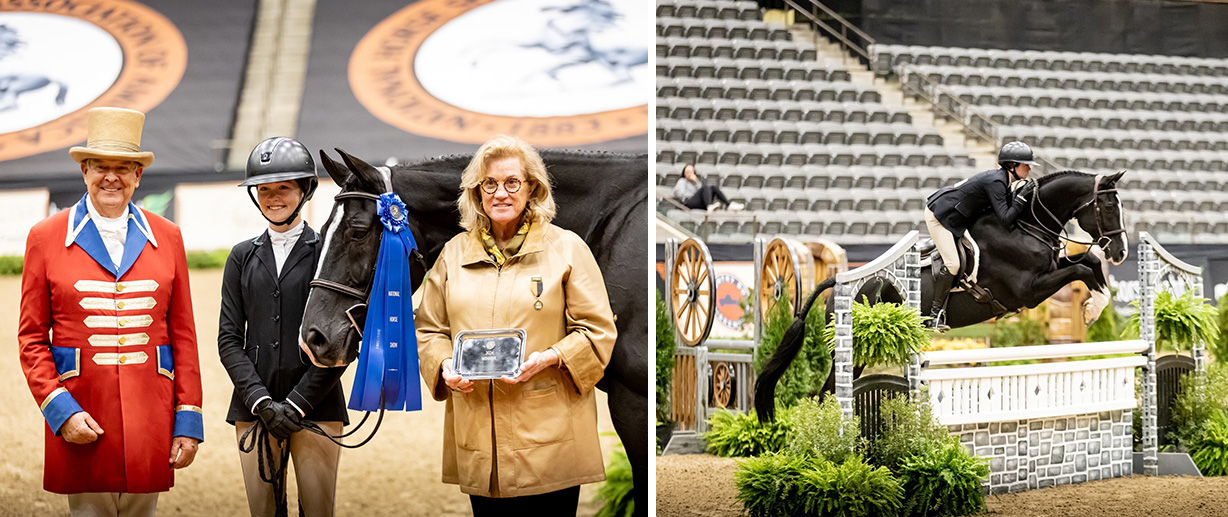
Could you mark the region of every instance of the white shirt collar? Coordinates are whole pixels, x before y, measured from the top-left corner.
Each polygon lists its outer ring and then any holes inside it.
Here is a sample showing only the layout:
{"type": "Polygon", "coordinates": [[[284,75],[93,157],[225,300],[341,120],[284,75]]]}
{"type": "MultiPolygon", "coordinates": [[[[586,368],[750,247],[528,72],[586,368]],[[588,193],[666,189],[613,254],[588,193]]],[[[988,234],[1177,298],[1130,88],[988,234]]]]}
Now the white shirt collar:
{"type": "Polygon", "coordinates": [[[301,220],[298,224],[292,228],[283,232],[279,232],[270,228],[268,232],[271,243],[277,246],[284,246],[288,245],[292,246],[300,236],[305,226],[305,221],[301,220]]]}

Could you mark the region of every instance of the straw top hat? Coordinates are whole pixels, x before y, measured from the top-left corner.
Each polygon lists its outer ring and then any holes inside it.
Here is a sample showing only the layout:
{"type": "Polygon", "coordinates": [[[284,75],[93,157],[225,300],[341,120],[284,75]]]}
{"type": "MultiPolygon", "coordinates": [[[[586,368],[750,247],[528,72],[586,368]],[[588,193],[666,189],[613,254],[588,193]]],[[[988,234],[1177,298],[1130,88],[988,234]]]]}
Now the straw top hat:
{"type": "Polygon", "coordinates": [[[138,111],[122,108],[100,107],[89,110],[88,117],[87,143],[85,147],[74,146],[70,150],[70,156],[80,164],[90,158],[131,160],[139,163],[144,167],[150,166],[154,159],[153,152],[140,152],[140,142],[145,115],[138,111]]]}

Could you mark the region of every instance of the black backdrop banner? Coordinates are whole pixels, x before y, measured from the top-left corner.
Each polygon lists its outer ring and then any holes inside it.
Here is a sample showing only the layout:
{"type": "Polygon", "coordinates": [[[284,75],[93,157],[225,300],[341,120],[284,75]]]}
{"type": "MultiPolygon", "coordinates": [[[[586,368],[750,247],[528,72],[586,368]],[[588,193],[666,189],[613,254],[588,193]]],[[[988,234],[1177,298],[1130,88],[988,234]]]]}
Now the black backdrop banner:
{"type": "MultiPolygon", "coordinates": [[[[1205,57],[1228,57],[1228,4],[1211,2],[1114,0],[1056,0],[1034,1],[1004,0],[862,0],[860,4],[861,27],[880,43],[956,47],[1147,54],[1205,57]]],[[[834,2],[856,19],[858,9],[852,1],[834,2]]]]}
{"type": "MultiPolygon", "coordinates": [[[[30,13],[82,18],[115,34],[123,47],[123,73],[114,84],[128,83],[129,94],[111,95],[119,87],[114,87],[97,100],[140,109],[142,103],[149,104],[141,145],[143,150],[155,152],[155,163],[147,169],[144,182],[210,181],[215,175],[215,164],[223,155],[216,149],[229,139],[255,16],[256,0],[212,0],[208,3],[171,0],[142,0],[139,4],[101,0],[94,2],[37,2],[25,0],[0,0],[0,16],[30,13]],[[142,54],[141,50],[151,36],[161,38],[165,32],[171,32],[169,50],[142,54]],[[171,89],[164,99],[143,100],[146,90],[163,87],[171,89]],[[149,68],[146,77],[130,77],[134,69],[149,68]],[[175,46],[187,53],[174,56],[175,46]],[[177,71],[182,69],[182,77],[175,82],[177,71]],[[166,85],[153,84],[166,79],[166,85]]],[[[0,186],[7,188],[49,187],[53,192],[64,189],[81,192],[81,171],[68,155],[68,147],[85,143],[85,105],[79,110],[47,123],[54,129],[26,136],[27,140],[58,138],[55,148],[11,158],[0,157],[0,186]]],[[[51,70],[52,77],[70,84],[67,96],[70,105],[95,72],[83,65],[81,69],[51,70]]],[[[39,33],[19,33],[26,45],[20,52],[40,51],[39,33]]],[[[0,143],[6,144],[11,153],[23,140],[14,137],[18,132],[0,133],[0,143]]],[[[0,61],[0,70],[4,70],[7,59],[0,61]]],[[[17,109],[0,115],[1,119],[17,109]]],[[[19,54],[7,58],[21,59],[19,54]]],[[[234,179],[224,175],[219,179],[234,179]]]]}

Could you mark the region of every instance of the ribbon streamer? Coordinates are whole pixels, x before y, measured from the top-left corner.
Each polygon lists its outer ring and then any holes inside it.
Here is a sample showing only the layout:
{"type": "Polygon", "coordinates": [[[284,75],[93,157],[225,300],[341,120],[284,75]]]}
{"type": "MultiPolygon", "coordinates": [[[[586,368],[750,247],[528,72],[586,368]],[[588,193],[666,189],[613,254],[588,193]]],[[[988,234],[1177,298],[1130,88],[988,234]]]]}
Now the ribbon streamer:
{"type": "Polygon", "coordinates": [[[411,278],[408,257],[417,246],[408,224],[404,204],[395,193],[388,192],[381,195],[377,203],[377,210],[385,229],[382,234],[362,340],[362,349],[348,407],[353,410],[376,411],[380,409],[380,395],[384,395],[384,410],[416,411],[421,409],[421,389],[418,379],[419,363],[413,314],[411,278]]]}

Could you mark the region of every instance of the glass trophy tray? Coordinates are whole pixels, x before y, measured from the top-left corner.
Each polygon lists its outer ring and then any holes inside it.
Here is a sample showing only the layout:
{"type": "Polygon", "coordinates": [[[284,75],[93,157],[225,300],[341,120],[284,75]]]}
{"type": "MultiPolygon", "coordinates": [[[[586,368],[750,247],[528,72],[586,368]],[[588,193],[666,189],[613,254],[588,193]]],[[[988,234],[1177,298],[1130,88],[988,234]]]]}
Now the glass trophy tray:
{"type": "Polygon", "coordinates": [[[468,380],[494,379],[506,376],[513,377],[519,374],[523,361],[526,332],[522,329],[490,329],[459,332],[455,337],[453,362],[456,373],[468,380]]]}

